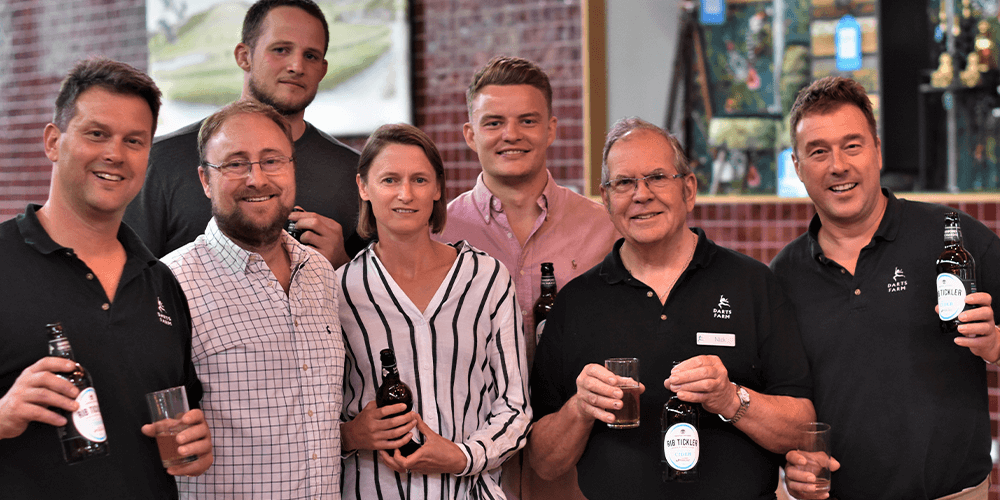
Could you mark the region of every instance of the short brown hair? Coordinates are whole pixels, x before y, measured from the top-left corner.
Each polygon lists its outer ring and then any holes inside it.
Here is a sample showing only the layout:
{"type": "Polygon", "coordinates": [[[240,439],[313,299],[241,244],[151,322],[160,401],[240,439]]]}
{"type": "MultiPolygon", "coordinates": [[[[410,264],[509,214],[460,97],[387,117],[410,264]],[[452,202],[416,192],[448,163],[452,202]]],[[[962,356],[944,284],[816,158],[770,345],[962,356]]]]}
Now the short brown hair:
{"type": "Polygon", "coordinates": [[[252,5],[245,15],[242,27],[241,42],[249,47],[252,53],[255,48],[256,44],[261,35],[263,23],[267,15],[273,8],[286,6],[299,8],[319,20],[323,27],[325,38],[323,46],[324,56],[328,49],[330,36],[328,23],[320,7],[313,0],[259,0],[252,5]]]}
{"type": "Polygon", "coordinates": [[[855,105],[863,114],[868,124],[873,137],[877,140],[877,127],[871,102],[863,87],[854,80],[842,77],[829,76],[815,81],[799,93],[790,111],[790,134],[793,151],[796,147],[797,124],[807,115],[815,113],[822,114],[830,111],[842,105],[855,105]]]}
{"type": "Polygon", "coordinates": [[[269,118],[278,125],[284,133],[292,148],[292,156],[294,156],[294,142],[289,122],[277,111],[269,105],[252,100],[241,100],[230,103],[204,120],[200,127],[197,139],[200,165],[208,161],[206,147],[207,143],[224,123],[234,116],[242,114],[256,114],[269,118]]]}
{"type": "Polygon", "coordinates": [[[649,122],[637,117],[629,117],[618,120],[612,127],[607,136],[603,150],[601,180],[602,185],[610,180],[610,168],[607,161],[611,147],[628,134],[637,130],[646,130],[657,134],[666,139],[673,149],[674,157],[673,164],[678,174],[685,175],[690,174],[692,170],[682,146],[677,138],[665,130],[649,122]]]}
{"type": "MultiPolygon", "coordinates": [[[[445,200],[445,178],[443,162],[437,147],[427,135],[415,126],[401,123],[381,125],[367,140],[360,154],[358,169],[358,174],[366,184],[373,160],[390,144],[409,145],[421,147],[435,172],[436,179],[441,193],[440,199],[434,202],[429,224],[433,233],[438,234],[444,230],[447,216],[447,204],[445,200]]],[[[377,237],[377,223],[370,201],[361,200],[359,195],[359,214],[357,232],[362,238],[368,239],[377,237]]]]}
{"type": "Polygon", "coordinates": [[[547,102],[549,115],[552,116],[552,88],[547,74],[536,64],[523,58],[508,56],[497,56],[490,60],[475,75],[466,93],[467,107],[471,118],[472,112],[472,104],[477,95],[488,85],[529,85],[541,91],[547,102]]]}
{"type": "Polygon", "coordinates": [[[52,122],[62,131],[66,131],[69,123],[76,114],[76,103],[80,95],[85,91],[96,86],[117,94],[140,97],[148,104],[152,113],[152,122],[151,137],[155,135],[160,105],[161,92],[150,77],[141,71],[128,64],[101,57],[96,57],[79,61],[70,71],[63,81],[56,99],[52,122]]]}

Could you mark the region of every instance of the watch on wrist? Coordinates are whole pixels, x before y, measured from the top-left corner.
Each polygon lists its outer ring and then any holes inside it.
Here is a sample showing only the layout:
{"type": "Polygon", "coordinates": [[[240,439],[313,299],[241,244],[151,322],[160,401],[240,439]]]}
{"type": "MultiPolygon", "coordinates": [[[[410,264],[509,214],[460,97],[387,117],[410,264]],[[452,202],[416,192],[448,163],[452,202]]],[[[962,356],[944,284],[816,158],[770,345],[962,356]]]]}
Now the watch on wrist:
{"type": "Polygon", "coordinates": [[[740,405],[733,417],[730,420],[719,414],[720,419],[726,422],[735,424],[738,421],[746,414],[750,404],[750,396],[748,391],[743,387],[738,384],[733,383],[740,402],[740,405]]]}

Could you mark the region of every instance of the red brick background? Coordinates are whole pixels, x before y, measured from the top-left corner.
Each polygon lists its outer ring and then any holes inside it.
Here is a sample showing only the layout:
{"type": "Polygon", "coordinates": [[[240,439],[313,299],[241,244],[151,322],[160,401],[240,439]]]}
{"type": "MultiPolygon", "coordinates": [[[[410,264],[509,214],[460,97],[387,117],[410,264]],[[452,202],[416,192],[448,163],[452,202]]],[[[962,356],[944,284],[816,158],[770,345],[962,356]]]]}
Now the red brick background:
{"type": "MultiPolygon", "coordinates": [[[[467,117],[464,92],[476,68],[498,53],[516,55],[535,60],[549,73],[554,88],[554,113],[559,119],[558,138],[549,152],[549,168],[560,183],[579,189],[583,186],[583,84],[580,0],[416,0],[412,6],[414,106],[415,124],[428,133],[440,147],[448,171],[448,199],[471,187],[480,170],[475,154],[465,144],[460,130],[467,117]]],[[[41,130],[51,118],[52,104],[61,79],[77,58],[100,54],[146,69],[145,0],[4,0],[0,7],[0,221],[21,212],[26,202],[40,202],[46,199],[51,166],[42,152],[41,130]]],[[[702,198],[691,217],[693,225],[702,226],[714,240],[767,263],[790,240],[804,231],[813,212],[811,204],[802,201],[782,202],[748,199],[726,200],[702,198]]],[[[1000,213],[996,199],[953,204],[996,229],[1000,229],[1000,213]]],[[[997,433],[998,405],[997,372],[990,368],[990,403],[994,437],[997,433]]],[[[359,149],[365,138],[341,138],[359,149]]],[[[989,498],[1000,500],[995,484],[989,498]]],[[[994,470],[994,484],[1000,477],[994,470]]]]}

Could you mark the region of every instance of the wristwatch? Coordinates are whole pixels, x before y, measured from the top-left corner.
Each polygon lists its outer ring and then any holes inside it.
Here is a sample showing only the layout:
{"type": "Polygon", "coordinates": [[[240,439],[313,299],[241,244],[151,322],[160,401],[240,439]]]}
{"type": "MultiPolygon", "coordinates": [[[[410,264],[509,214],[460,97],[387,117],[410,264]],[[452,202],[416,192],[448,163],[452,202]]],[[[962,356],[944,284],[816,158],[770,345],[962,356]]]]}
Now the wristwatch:
{"type": "Polygon", "coordinates": [[[740,401],[740,405],[733,417],[734,418],[728,419],[719,414],[720,419],[726,422],[735,424],[738,421],[746,414],[750,404],[750,396],[747,390],[738,384],[734,383],[733,384],[736,389],[737,395],[740,401]]]}

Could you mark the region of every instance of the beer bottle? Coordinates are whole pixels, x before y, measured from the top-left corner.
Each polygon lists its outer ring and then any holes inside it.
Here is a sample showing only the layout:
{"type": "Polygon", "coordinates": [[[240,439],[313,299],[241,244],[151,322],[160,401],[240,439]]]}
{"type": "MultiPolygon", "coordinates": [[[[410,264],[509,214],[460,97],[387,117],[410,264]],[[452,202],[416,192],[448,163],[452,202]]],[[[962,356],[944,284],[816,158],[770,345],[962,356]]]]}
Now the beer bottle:
{"type": "MultiPolygon", "coordinates": [[[[65,461],[71,465],[92,458],[109,455],[109,448],[106,432],[95,392],[90,375],[78,362],[72,372],[57,373],[58,376],[72,383],[80,392],[75,400],[79,403],[79,409],[73,412],[55,408],[55,411],[67,419],[67,423],[56,430],[61,443],[65,461]]],[[[71,347],[61,323],[46,324],[46,329],[49,339],[49,356],[60,357],[75,361],[71,347]]]]}
{"type": "Polygon", "coordinates": [[[677,395],[671,392],[671,397],[664,405],[661,418],[662,460],[665,464],[663,481],[691,482],[696,481],[698,476],[697,469],[700,452],[699,421],[700,405],[680,400],[677,395]]]}
{"type": "Polygon", "coordinates": [[[535,328],[535,339],[536,345],[540,340],[548,312],[552,309],[555,301],[557,291],[553,263],[549,262],[541,263],[541,274],[540,295],[535,304],[534,303],[533,313],[535,328]]]}
{"type": "MultiPolygon", "coordinates": [[[[393,417],[412,410],[413,402],[412,393],[409,387],[400,380],[395,356],[393,349],[383,349],[380,353],[383,381],[376,393],[376,400],[377,408],[399,403],[407,404],[403,412],[388,416],[386,418],[393,417]]],[[[416,451],[421,445],[412,439],[399,448],[402,455],[407,456],[416,451]]]]}
{"type": "Polygon", "coordinates": [[[977,307],[965,303],[966,294],[976,293],[975,272],[975,264],[973,256],[966,250],[963,244],[961,228],[958,213],[950,212],[945,215],[944,244],[944,249],[937,261],[937,289],[940,321],[943,332],[958,336],[957,328],[960,323],[957,318],[963,311],[977,307]]]}

